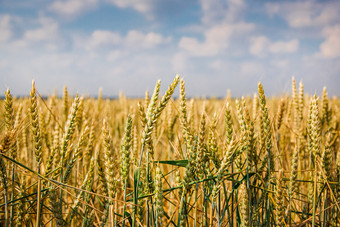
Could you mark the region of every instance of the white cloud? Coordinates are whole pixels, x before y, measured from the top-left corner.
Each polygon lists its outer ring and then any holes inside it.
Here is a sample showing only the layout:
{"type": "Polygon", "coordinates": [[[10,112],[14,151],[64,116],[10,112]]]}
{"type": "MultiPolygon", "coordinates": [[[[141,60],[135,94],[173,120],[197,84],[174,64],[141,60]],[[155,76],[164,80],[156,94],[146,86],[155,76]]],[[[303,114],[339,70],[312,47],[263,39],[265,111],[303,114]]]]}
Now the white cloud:
{"type": "Polygon", "coordinates": [[[340,3],[335,1],[322,2],[318,2],[314,0],[305,1],[287,2],[273,3],[269,3],[266,5],[268,14],[271,15],[278,15],[285,19],[291,27],[297,28],[308,27],[319,27],[327,25],[334,23],[338,23],[340,19],[340,3]]]}
{"type": "Polygon", "coordinates": [[[9,66],[9,61],[6,59],[2,60],[0,60],[0,70],[1,68],[4,69],[9,66]]]}
{"type": "Polygon", "coordinates": [[[295,39],[288,41],[282,41],[272,42],[265,36],[260,36],[256,37],[251,38],[251,44],[249,48],[249,52],[254,55],[260,57],[266,57],[268,53],[276,54],[293,53],[297,51],[299,47],[299,40],[295,39]]]}
{"type": "Polygon", "coordinates": [[[280,41],[272,43],[269,47],[269,52],[274,53],[293,53],[297,51],[299,46],[299,42],[297,39],[293,39],[293,40],[285,42],[286,41],[280,41]]]}
{"type": "Polygon", "coordinates": [[[267,37],[263,36],[259,36],[257,37],[253,37],[251,40],[251,45],[249,49],[250,53],[259,57],[265,57],[266,55],[267,48],[270,43],[269,39],[267,37]]]}
{"type": "MultiPolygon", "coordinates": [[[[335,58],[340,56],[340,30],[339,26],[340,16],[340,1],[326,1],[322,2],[314,0],[305,0],[303,1],[271,3],[266,5],[268,14],[271,15],[277,15],[286,20],[289,26],[293,28],[299,28],[299,31],[307,32],[307,34],[310,34],[309,37],[318,38],[323,37],[326,39],[319,45],[319,52],[314,55],[315,57],[330,58],[335,58]]],[[[272,51],[278,50],[279,51],[285,50],[288,52],[293,52],[298,48],[298,43],[293,43],[280,46],[276,46],[272,51]]]]}
{"type": "Polygon", "coordinates": [[[338,26],[332,26],[324,28],[322,33],[326,38],[326,39],[320,46],[320,51],[319,55],[322,57],[327,58],[333,58],[340,57],[340,25],[336,25],[338,26]]]}
{"type": "Polygon", "coordinates": [[[289,61],[287,60],[282,59],[280,60],[273,60],[271,61],[271,65],[275,66],[275,67],[284,69],[288,67],[289,65],[289,61]]]}
{"type": "Polygon", "coordinates": [[[0,43],[8,41],[11,38],[12,34],[10,23],[11,19],[12,18],[8,15],[1,15],[0,18],[0,43]]]}
{"type": "Polygon", "coordinates": [[[119,33],[106,30],[95,30],[91,35],[91,36],[86,42],[85,40],[85,44],[81,42],[79,44],[86,49],[91,50],[102,47],[112,46],[113,45],[117,45],[121,43],[122,39],[119,33]]]}
{"type": "MultiPolygon", "coordinates": [[[[27,94],[32,76],[36,79],[39,90],[42,94],[52,93],[55,86],[61,89],[65,83],[73,88],[72,92],[77,90],[81,93],[97,94],[98,87],[102,86],[107,95],[116,95],[120,89],[128,95],[143,95],[146,88],[152,89],[155,81],[160,77],[164,82],[178,72],[187,78],[188,94],[192,96],[206,94],[224,95],[227,88],[233,87],[232,95],[243,95],[256,90],[256,81],[264,77],[263,82],[268,84],[267,89],[274,93],[282,89],[283,83],[293,75],[309,78],[305,85],[306,89],[313,89],[320,84],[320,73],[324,73],[322,79],[327,78],[339,79],[340,65],[339,28],[335,25],[339,7],[325,7],[313,0],[310,5],[317,5],[317,10],[304,1],[305,6],[294,5],[283,10],[283,0],[271,6],[272,14],[286,19],[292,27],[306,27],[317,26],[313,34],[324,38],[323,42],[316,44],[320,49],[319,58],[313,57],[312,61],[303,59],[302,53],[298,53],[299,45],[305,41],[304,48],[311,50],[310,45],[319,41],[308,37],[296,39],[292,34],[296,35],[300,31],[304,32],[308,29],[288,29],[280,23],[276,25],[276,19],[268,23],[263,21],[265,16],[261,15],[261,20],[255,20],[256,25],[246,22],[245,12],[255,16],[262,12],[259,8],[264,4],[250,3],[255,9],[247,8],[246,1],[230,0],[200,0],[202,7],[201,21],[189,22],[197,18],[196,3],[187,3],[190,15],[185,15],[184,19],[191,18],[191,20],[183,21],[183,25],[173,24],[167,29],[168,21],[152,21],[150,29],[154,28],[155,24],[183,36],[174,44],[172,38],[162,33],[133,30],[129,25],[121,30],[95,30],[84,35],[85,29],[75,29],[64,23],[59,23],[48,18],[38,18],[26,15],[17,20],[14,15],[0,17],[0,62],[1,73],[6,76],[0,78],[0,85],[7,84],[22,94],[27,94]],[[288,12],[294,10],[293,6],[305,8],[300,15],[288,12]],[[247,42],[250,37],[257,35],[260,29],[263,35],[252,38],[249,47],[247,42]],[[251,61],[249,52],[253,55],[265,58],[251,61]],[[285,37],[280,40],[272,38],[273,30],[276,37],[285,37]],[[66,48],[57,48],[64,43],[66,48]],[[203,89],[202,84],[206,85],[203,89]]],[[[55,12],[63,16],[72,17],[84,12],[97,4],[105,4],[109,1],[118,7],[139,12],[149,18],[173,11],[169,6],[181,0],[167,0],[163,1],[149,0],[68,0],[53,0],[40,7],[46,10],[46,4],[51,5],[48,12],[55,12]]],[[[329,79],[333,93],[339,94],[333,79],[329,79]]],[[[35,15],[48,15],[42,10],[35,15]]]]}
{"type": "Polygon", "coordinates": [[[159,25],[157,19],[171,18],[179,16],[182,16],[183,12],[185,12],[197,2],[197,0],[184,0],[186,1],[180,0],[99,0],[107,3],[119,8],[124,9],[131,9],[143,15],[147,19],[156,22],[156,26],[159,25]]]}
{"type": "Polygon", "coordinates": [[[210,25],[223,22],[233,22],[239,19],[242,14],[243,10],[244,10],[246,5],[244,1],[245,0],[200,0],[203,15],[201,21],[202,19],[203,24],[210,24],[210,25]]]}
{"type": "Polygon", "coordinates": [[[106,1],[120,8],[131,8],[145,15],[149,19],[153,17],[152,12],[154,8],[155,2],[154,0],[108,0],[106,1]]]}
{"type": "Polygon", "coordinates": [[[209,62],[209,67],[215,70],[222,70],[223,68],[224,66],[225,68],[225,62],[221,60],[216,60],[212,61],[210,64],[209,62]]]}
{"type": "Polygon", "coordinates": [[[162,35],[154,32],[144,33],[136,30],[132,30],[127,33],[127,34],[124,40],[125,44],[127,47],[140,48],[153,48],[159,45],[163,44],[168,43],[171,41],[171,37],[165,37],[162,35]]]}
{"type": "Polygon", "coordinates": [[[229,44],[243,42],[245,35],[251,33],[255,28],[254,24],[243,21],[243,13],[247,6],[244,0],[200,0],[202,14],[201,21],[201,25],[195,25],[191,26],[191,32],[201,34],[204,38],[201,40],[195,36],[183,36],[178,43],[179,51],[173,55],[172,60],[173,70],[187,70],[191,67],[188,67],[187,63],[192,60],[191,57],[213,57],[212,61],[208,64],[209,69],[217,70],[222,67],[221,61],[216,60],[216,57],[241,55],[243,50],[238,50],[233,47],[231,49],[229,44]],[[226,51],[230,49],[230,52],[226,51]]]}
{"type": "Polygon", "coordinates": [[[177,72],[184,71],[187,67],[188,66],[187,61],[187,56],[183,53],[176,53],[172,58],[172,66],[173,70],[177,72]]]}
{"type": "Polygon", "coordinates": [[[56,21],[52,19],[47,17],[42,16],[37,19],[24,21],[22,18],[16,18],[13,23],[14,29],[12,29],[13,34],[9,40],[8,38],[6,45],[1,46],[1,48],[15,52],[21,51],[42,49],[51,50],[56,50],[64,44],[64,38],[61,37],[59,33],[59,25],[56,21]],[[22,30],[21,26],[24,24],[29,24],[33,28],[22,30]]]}
{"type": "Polygon", "coordinates": [[[205,56],[214,56],[226,50],[229,44],[230,39],[234,35],[238,35],[250,32],[255,28],[253,24],[246,23],[240,22],[242,23],[228,24],[222,24],[214,26],[204,31],[204,35],[205,39],[204,42],[199,42],[196,38],[188,37],[184,37],[180,39],[179,46],[180,48],[185,51],[191,56],[196,56],[200,57],[205,56]]]}
{"type": "Polygon", "coordinates": [[[54,12],[62,16],[69,17],[73,17],[78,14],[88,10],[92,9],[97,5],[98,1],[99,0],[57,0],[52,3],[48,8],[49,10],[54,12]]]}
{"type": "Polygon", "coordinates": [[[58,35],[59,26],[57,22],[49,18],[42,17],[39,21],[41,25],[41,27],[36,29],[33,29],[25,31],[23,38],[24,41],[29,42],[30,42],[51,41],[56,39],[58,35]]]}
{"type": "Polygon", "coordinates": [[[249,76],[256,77],[260,75],[262,73],[266,71],[264,65],[258,62],[250,61],[248,62],[243,62],[241,65],[241,69],[240,73],[243,75],[247,75],[249,76]]]}
{"type": "Polygon", "coordinates": [[[161,45],[169,43],[171,41],[171,37],[165,37],[160,34],[152,32],[146,33],[136,30],[131,30],[124,36],[117,32],[113,32],[108,30],[95,30],[90,37],[83,36],[75,38],[74,42],[78,48],[89,50],[104,49],[104,48],[108,50],[113,48],[120,49],[136,50],[141,49],[151,49],[161,45]]]}
{"type": "Polygon", "coordinates": [[[108,54],[106,59],[108,59],[106,60],[110,62],[114,62],[116,61],[123,56],[123,55],[122,51],[118,50],[113,50],[115,51],[110,51],[109,54],[108,54]]]}
{"type": "MultiPolygon", "coordinates": [[[[243,21],[243,13],[247,6],[244,0],[200,0],[202,15],[201,20],[202,24],[199,26],[194,25],[195,29],[191,31],[198,33],[201,33],[203,37],[202,41],[195,36],[183,36],[180,40],[178,44],[181,53],[180,55],[182,60],[186,56],[187,58],[192,57],[208,57],[217,56],[221,54],[225,54],[231,42],[242,40],[244,35],[249,33],[255,29],[255,24],[243,21]]],[[[232,54],[237,54],[235,49],[232,54]]]]}

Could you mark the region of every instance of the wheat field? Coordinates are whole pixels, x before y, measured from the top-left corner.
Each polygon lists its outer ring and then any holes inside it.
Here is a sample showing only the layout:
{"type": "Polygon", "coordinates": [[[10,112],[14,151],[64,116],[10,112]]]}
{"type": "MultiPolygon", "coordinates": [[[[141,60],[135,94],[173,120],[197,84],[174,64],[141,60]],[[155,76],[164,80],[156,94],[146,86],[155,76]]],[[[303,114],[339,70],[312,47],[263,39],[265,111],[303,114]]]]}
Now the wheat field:
{"type": "Polygon", "coordinates": [[[161,81],[157,81],[154,91],[139,100],[126,98],[123,94],[117,99],[104,99],[99,91],[98,98],[69,96],[66,86],[62,97],[54,95],[42,99],[33,81],[29,97],[13,98],[9,89],[5,93],[5,99],[0,101],[0,186],[1,194],[0,221],[3,226],[210,226],[340,226],[340,194],[339,117],[340,99],[328,97],[326,87],[320,96],[305,94],[302,82],[297,86],[293,77],[291,94],[278,97],[266,97],[262,84],[258,83],[258,93],[251,97],[216,99],[188,99],[184,81],[177,76],[164,94],[160,94],[161,81]],[[178,99],[172,98],[174,92],[178,99]]]}

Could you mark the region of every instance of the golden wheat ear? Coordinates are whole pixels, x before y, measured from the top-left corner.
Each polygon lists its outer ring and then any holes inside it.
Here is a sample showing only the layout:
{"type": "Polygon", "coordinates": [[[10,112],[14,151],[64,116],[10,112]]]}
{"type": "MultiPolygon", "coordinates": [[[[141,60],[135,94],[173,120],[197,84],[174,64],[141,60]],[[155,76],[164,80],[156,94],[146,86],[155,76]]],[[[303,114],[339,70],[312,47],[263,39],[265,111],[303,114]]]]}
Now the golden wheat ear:
{"type": "Polygon", "coordinates": [[[116,173],[115,172],[115,166],[113,156],[112,140],[110,132],[109,126],[106,120],[104,118],[103,125],[103,132],[102,130],[103,136],[104,156],[105,163],[106,169],[105,167],[106,179],[108,186],[108,193],[109,197],[114,198],[115,198],[117,183],[115,177],[116,173]]]}

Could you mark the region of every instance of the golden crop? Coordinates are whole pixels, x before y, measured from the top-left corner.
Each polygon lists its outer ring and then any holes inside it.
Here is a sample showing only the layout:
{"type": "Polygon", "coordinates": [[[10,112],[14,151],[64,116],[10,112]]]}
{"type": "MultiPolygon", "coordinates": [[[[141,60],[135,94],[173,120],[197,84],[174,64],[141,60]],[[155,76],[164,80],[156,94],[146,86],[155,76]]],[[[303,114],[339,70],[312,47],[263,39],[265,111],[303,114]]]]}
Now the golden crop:
{"type": "Polygon", "coordinates": [[[122,95],[117,99],[103,99],[100,93],[98,98],[82,97],[70,97],[65,86],[63,97],[49,96],[46,100],[40,97],[33,81],[29,98],[13,98],[8,89],[5,93],[5,99],[1,101],[0,148],[0,216],[1,226],[203,226],[340,226],[340,205],[339,107],[340,101],[336,98],[329,99],[325,88],[321,97],[304,95],[302,82],[298,92],[293,78],[292,96],[266,98],[262,85],[258,83],[258,94],[251,97],[216,99],[186,99],[184,81],[177,76],[164,95],[159,94],[160,86],[159,80],[151,97],[147,93],[143,100],[128,99],[122,95]],[[179,86],[179,99],[170,98],[179,86]]]}

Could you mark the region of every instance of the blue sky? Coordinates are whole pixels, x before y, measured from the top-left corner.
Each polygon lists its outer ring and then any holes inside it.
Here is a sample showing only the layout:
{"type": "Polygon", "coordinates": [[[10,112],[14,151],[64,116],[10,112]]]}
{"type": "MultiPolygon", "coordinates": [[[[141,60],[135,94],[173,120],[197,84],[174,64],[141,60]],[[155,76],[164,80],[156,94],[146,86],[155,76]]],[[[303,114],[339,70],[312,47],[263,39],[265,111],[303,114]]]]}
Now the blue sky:
{"type": "Polygon", "coordinates": [[[185,79],[189,96],[224,96],[229,88],[233,96],[250,95],[256,92],[257,82],[262,81],[267,95],[278,95],[291,92],[291,77],[294,76],[298,82],[302,79],[306,92],[319,94],[326,85],[330,95],[340,95],[340,2],[335,0],[327,1],[306,0],[296,1],[232,0],[94,0],[0,0],[0,87],[3,91],[9,87],[14,95],[28,95],[32,79],[36,80],[37,89],[44,95],[53,93],[55,88],[61,93],[64,85],[67,85],[71,93],[96,95],[101,86],[104,96],[117,96],[120,91],[129,96],[143,96],[146,89],[152,90],[157,79],[161,79],[164,90],[177,73],[185,79]]]}

